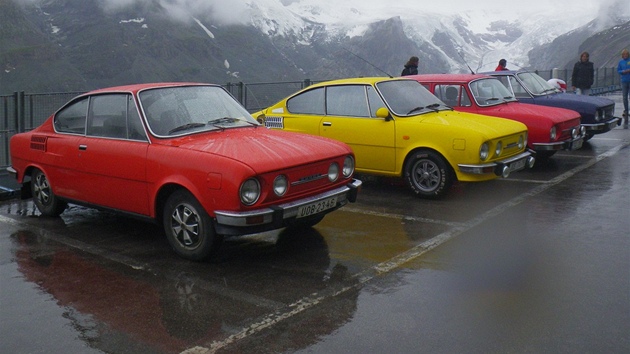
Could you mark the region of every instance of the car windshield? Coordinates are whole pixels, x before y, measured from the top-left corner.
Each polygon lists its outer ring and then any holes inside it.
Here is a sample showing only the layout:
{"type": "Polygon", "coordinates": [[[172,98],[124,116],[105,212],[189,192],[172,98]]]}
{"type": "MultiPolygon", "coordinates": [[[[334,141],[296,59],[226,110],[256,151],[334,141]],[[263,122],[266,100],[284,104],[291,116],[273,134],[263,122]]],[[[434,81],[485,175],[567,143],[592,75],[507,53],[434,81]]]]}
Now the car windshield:
{"type": "Polygon", "coordinates": [[[431,93],[421,84],[417,80],[403,79],[401,80],[390,80],[377,83],[376,86],[390,110],[395,114],[399,116],[408,116],[421,114],[441,110],[451,110],[448,106],[431,93]]]}
{"type": "Polygon", "coordinates": [[[156,88],[139,92],[139,99],[150,129],[156,136],[178,136],[202,131],[259,125],[243,107],[225,90],[219,86],[209,86],[199,85],[197,86],[187,86],[156,88]]]}
{"type": "Polygon", "coordinates": [[[469,88],[475,100],[479,106],[490,106],[507,102],[516,101],[508,89],[496,78],[484,78],[486,79],[475,80],[469,84],[469,88]]]}
{"type": "Polygon", "coordinates": [[[532,94],[537,95],[545,95],[556,91],[549,83],[537,74],[528,72],[518,73],[517,75],[520,80],[523,84],[532,94]]]}

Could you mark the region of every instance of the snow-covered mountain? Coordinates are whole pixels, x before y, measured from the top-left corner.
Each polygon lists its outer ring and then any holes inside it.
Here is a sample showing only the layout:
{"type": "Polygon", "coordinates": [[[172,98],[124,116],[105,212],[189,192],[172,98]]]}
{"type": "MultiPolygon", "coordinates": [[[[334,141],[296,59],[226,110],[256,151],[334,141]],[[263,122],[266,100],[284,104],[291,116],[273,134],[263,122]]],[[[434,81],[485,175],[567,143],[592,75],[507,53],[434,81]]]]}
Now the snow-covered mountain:
{"type": "MultiPolygon", "coordinates": [[[[509,68],[532,67],[545,70],[565,66],[577,57],[583,43],[598,45],[596,41],[584,42],[604,28],[624,43],[624,27],[614,27],[629,22],[630,10],[626,0],[605,0],[601,3],[583,1],[579,8],[564,5],[569,0],[558,0],[539,9],[529,3],[503,4],[501,8],[481,9],[484,1],[444,0],[444,4],[458,4],[449,10],[435,5],[419,4],[418,0],[398,0],[394,3],[375,0],[17,0],[0,0],[0,94],[23,90],[34,91],[82,90],[136,82],[165,81],[243,82],[247,83],[298,80],[322,80],[355,76],[399,75],[405,61],[414,54],[421,58],[420,72],[467,72],[469,66],[476,71],[492,70],[500,58],[507,58],[509,68]]],[[[593,48],[592,60],[601,52],[618,56],[617,48],[593,48]]],[[[613,59],[593,61],[611,66],[613,59]]]]}

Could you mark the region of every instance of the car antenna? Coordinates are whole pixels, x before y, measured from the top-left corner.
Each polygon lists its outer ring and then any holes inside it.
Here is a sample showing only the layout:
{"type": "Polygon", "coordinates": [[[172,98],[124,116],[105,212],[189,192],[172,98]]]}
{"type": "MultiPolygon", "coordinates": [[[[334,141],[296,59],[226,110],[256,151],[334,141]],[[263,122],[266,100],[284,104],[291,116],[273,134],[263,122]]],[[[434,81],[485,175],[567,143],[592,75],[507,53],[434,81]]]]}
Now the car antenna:
{"type": "Polygon", "coordinates": [[[393,76],[386,72],[370,62],[356,54],[346,48],[342,48],[347,51],[351,54],[355,56],[371,66],[381,72],[385,74],[390,78],[393,78],[393,76]]]}
{"type": "Polygon", "coordinates": [[[467,63],[466,61],[460,52],[458,50],[458,54],[463,61],[466,66],[467,66],[471,73],[472,74],[474,75],[475,73],[467,63]]]}

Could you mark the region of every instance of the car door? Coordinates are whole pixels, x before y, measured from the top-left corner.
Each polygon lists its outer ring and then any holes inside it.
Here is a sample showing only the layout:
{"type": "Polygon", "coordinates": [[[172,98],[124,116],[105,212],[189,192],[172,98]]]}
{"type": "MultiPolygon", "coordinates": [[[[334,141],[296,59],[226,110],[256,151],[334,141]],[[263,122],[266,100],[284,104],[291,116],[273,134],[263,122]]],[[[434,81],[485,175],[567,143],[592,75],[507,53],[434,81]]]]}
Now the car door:
{"type": "Polygon", "coordinates": [[[149,215],[149,205],[147,192],[146,171],[146,157],[149,143],[141,121],[132,94],[99,94],[90,98],[87,122],[87,133],[77,147],[79,154],[79,169],[82,177],[77,182],[77,188],[81,193],[81,199],[92,204],[143,215],[149,215]]]}
{"type": "Polygon", "coordinates": [[[326,115],[320,120],[320,135],[345,142],[353,149],[356,159],[356,168],[362,171],[384,172],[393,172],[396,166],[395,135],[396,122],[392,119],[388,120],[376,117],[376,109],[386,106],[374,88],[369,85],[340,85],[326,87],[326,115]]]}

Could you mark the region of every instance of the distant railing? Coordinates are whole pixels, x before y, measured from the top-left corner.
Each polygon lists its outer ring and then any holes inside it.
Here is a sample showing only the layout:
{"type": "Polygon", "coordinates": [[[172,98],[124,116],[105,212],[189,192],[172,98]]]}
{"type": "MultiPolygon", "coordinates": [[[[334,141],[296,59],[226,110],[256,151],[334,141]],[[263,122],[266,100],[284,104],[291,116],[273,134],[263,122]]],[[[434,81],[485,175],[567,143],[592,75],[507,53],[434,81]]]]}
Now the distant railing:
{"type": "MultiPolygon", "coordinates": [[[[9,95],[0,95],[0,174],[6,173],[6,167],[10,166],[9,145],[9,138],[19,132],[29,131],[40,125],[53,113],[68,101],[82,92],[47,93],[34,93],[16,92],[9,95]]],[[[271,105],[291,94],[319,81],[307,80],[300,81],[255,83],[246,84],[241,82],[237,83],[228,83],[223,86],[250,112],[255,112],[271,105]]],[[[595,70],[595,83],[591,91],[593,95],[597,95],[620,90],[619,76],[615,68],[603,68],[595,70]]],[[[568,87],[571,87],[570,77],[571,70],[554,70],[534,71],[547,80],[551,78],[558,78],[567,82],[568,87]]]]}

